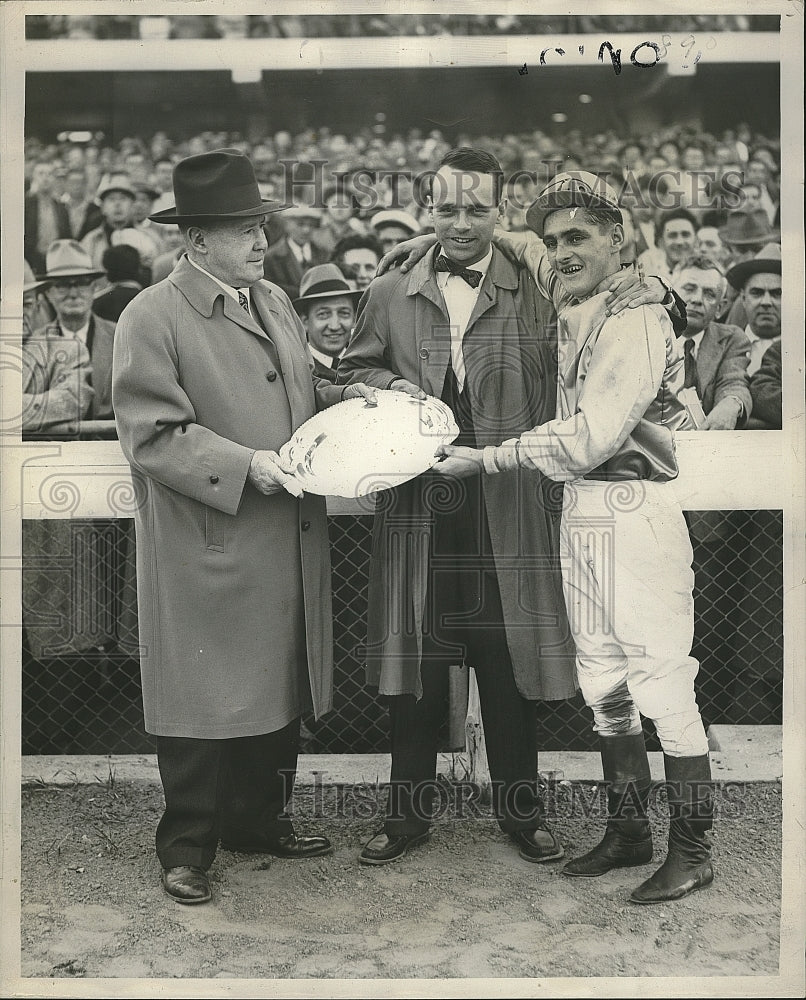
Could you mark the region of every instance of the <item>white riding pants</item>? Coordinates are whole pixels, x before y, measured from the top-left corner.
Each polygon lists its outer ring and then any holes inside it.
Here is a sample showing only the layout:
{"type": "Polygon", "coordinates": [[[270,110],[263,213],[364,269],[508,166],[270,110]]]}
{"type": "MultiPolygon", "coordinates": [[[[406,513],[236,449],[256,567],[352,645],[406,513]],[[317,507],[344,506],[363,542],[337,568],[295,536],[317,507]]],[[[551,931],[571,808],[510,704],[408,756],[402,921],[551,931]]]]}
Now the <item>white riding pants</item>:
{"type": "Polygon", "coordinates": [[[565,485],[560,546],[564,592],[569,621],[576,644],[579,681],[584,698],[594,715],[594,730],[604,736],[638,733],[641,728],[639,713],[653,720],[664,752],[670,756],[699,756],[708,753],[707,739],[695,697],[694,682],[699,664],[690,654],[694,633],[692,551],[686,523],[670,484],[641,481],[605,482],[578,480],[565,485]]]}

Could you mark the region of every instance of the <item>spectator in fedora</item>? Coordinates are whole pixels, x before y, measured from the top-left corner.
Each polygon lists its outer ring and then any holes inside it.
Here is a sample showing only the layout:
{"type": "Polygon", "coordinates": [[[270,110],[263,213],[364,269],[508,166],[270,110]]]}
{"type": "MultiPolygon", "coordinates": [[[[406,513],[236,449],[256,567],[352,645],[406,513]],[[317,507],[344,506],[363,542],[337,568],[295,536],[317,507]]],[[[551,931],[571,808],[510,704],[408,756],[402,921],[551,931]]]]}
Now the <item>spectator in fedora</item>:
{"type": "Polygon", "coordinates": [[[154,734],[166,805],[155,836],[164,889],[177,903],[204,903],[212,897],[208,872],[220,841],[226,849],[300,859],[326,855],[333,850],[327,838],[298,836],[286,811],[296,772],[301,716],[311,707],[318,719],[332,704],[332,635],[328,531],[324,499],[303,493],[279,462],[278,450],[313,412],[350,395],[373,396],[363,385],[343,390],[312,377],[303,327],[281,287],[263,280],[266,215],[273,206],[262,199],[251,161],[235,149],[217,149],[187,157],[173,171],[176,206],[152,215],[153,222],[180,225],[187,250],[169,277],[134,298],[119,319],[114,356],[114,398],[120,442],[144,497],[135,514],[143,703],[146,729],[154,734]]]}
{"type": "Polygon", "coordinates": [[[59,337],[79,340],[87,349],[92,365],[91,381],[94,393],[90,414],[93,419],[108,419],[112,417],[112,395],[111,391],[114,324],[94,314],[93,309],[94,294],[97,281],[105,275],[104,269],[94,267],[89,255],[76,240],[56,240],[47,251],[44,277],[47,281],[46,294],[56,314],[55,322],[36,332],[38,336],[59,337]]]}
{"type": "Polygon", "coordinates": [[[355,321],[355,309],[362,292],[352,287],[334,263],[314,266],[302,276],[299,297],[294,300],[293,305],[300,316],[305,329],[313,362],[314,375],[329,382],[335,383],[339,361],[348,343],[355,321]]]}
{"type": "Polygon", "coordinates": [[[372,230],[381,244],[384,253],[421,232],[421,227],[417,220],[407,212],[397,209],[385,209],[375,213],[369,221],[372,230]]]}
{"type": "Polygon", "coordinates": [[[760,209],[737,208],[729,213],[725,225],[719,228],[719,236],[730,253],[730,262],[734,264],[750,258],[768,244],[777,241],[778,233],[773,230],[765,212],[760,209]]]}
{"type": "Polygon", "coordinates": [[[281,211],[280,215],[284,225],[285,234],[278,242],[267,249],[264,262],[264,274],[267,279],[279,285],[291,299],[298,297],[302,276],[310,267],[327,262],[329,254],[322,251],[313,240],[313,236],[319,225],[322,214],[320,209],[304,205],[295,205],[281,211]]]}
{"type": "Polygon", "coordinates": [[[747,318],[744,332],[750,341],[750,358],[747,371],[750,377],[758,370],[766,350],[781,337],[781,319],[782,271],[780,244],[770,243],[751,258],[733,265],[727,273],[727,280],[737,292],[747,318]]]}
{"type": "MultiPolygon", "coordinates": [[[[764,211],[759,208],[742,207],[728,214],[725,224],[718,231],[727,252],[726,267],[748,260],[758,253],[768,244],[778,242],[779,236],[771,227],[764,211]]],[[[744,328],[748,320],[744,305],[735,288],[729,283],[725,302],[719,318],[723,322],[744,328]]]]}
{"type": "Polygon", "coordinates": [[[100,183],[96,197],[99,204],[103,220],[100,225],[86,234],[80,243],[90,256],[94,267],[102,267],[103,252],[112,245],[111,234],[115,231],[132,226],[132,211],[136,194],[127,174],[118,173],[105,176],[100,183]]]}
{"type": "Polygon", "coordinates": [[[90,379],[90,359],[85,345],[80,339],[66,338],[52,329],[34,331],[38,294],[49,285],[46,280],[35,280],[29,268],[23,288],[22,387],[22,432],[41,432],[57,424],[78,420],[88,413],[93,395],[90,379]]]}

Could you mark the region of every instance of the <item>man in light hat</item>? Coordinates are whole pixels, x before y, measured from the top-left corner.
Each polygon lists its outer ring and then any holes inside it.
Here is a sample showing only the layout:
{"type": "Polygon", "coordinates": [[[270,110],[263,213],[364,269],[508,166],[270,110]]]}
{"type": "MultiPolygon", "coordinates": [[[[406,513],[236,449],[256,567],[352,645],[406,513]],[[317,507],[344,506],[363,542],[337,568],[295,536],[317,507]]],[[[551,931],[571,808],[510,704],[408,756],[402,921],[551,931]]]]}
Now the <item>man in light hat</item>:
{"type": "Polygon", "coordinates": [[[362,292],[353,288],[335,264],[328,263],[313,267],[303,275],[299,297],[294,300],[293,304],[301,318],[306,332],[310,352],[313,359],[314,376],[335,384],[339,361],[348,343],[355,321],[355,310],[362,292]]]}
{"type": "Polygon", "coordinates": [[[327,262],[328,254],[315,244],[312,238],[320,223],[322,213],[319,208],[303,205],[294,205],[279,212],[286,233],[279,241],[268,248],[264,263],[264,274],[267,279],[279,285],[292,300],[298,295],[303,274],[311,267],[327,262]]]}
{"type": "Polygon", "coordinates": [[[693,639],[692,552],[685,520],[670,484],[678,472],[674,449],[674,430],[691,425],[678,395],[684,380],[683,359],[667,314],[652,304],[609,315],[606,292],[619,265],[624,235],[616,194],[592,174],[556,175],[527,212],[527,223],[545,243],[548,265],[537,275],[545,294],[562,287],[566,300],[558,306],[559,380],[556,417],[498,445],[477,449],[445,446],[443,454],[481,468],[494,479],[515,469],[534,470],[565,484],[560,545],[565,602],[576,646],[578,679],[599,736],[610,818],[603,840],[588,853],[568,863],[562,871],[570,877],[596,877],[616,868],[648,864],[654,854],[647,810],[651,781],[640,715],[653,719],[663,749],[670,811],[669,850],[663,866],[631,894],[631,902],[646,904],[676,900],[713,882],[709,832],[713,810],[708,743],[695,698],[694,681],[699,665],[690,654],[693,639]]]}
{"type": "Polygon", "coordinates": [[[49,285],[46,280],[36,280],[26,261],[26,280],[23,287],[22,388],[22,432],[42,432],[57,424],[78,420],[88,413],[94,395],[90,380],[91,362],[85,345],[80,339],[66,338],[47,328],[34,332],[38,294],[49,285]]]}
{"type": "Polygon", "coordinates": [[[126,174],[116,173],[102,177],[96,196],[103,218],[102,223],[83,237],[81,244],[89,254],[94,267],[102,267],[103,252],[112,245],[111,233],[133,226],[132,211],[136,196],[135,190],[126,174]]]}
{"type": "Polygon", "coordinates": [[[738,263],[728,270],[726,277],[731,286],[738,292],[740,302],[747,318],[745,333],[750,341],[750,359],[747,370],[748,376],[752,376],[758,369],[766,351],[774,343],[780,340],[781,332],[782,265],[781,260],[781,246],[777,243],[768,243],[754,256],[738,263]]]}
{"type": "Polygon", "coordinates": [[[384,209],[372,215],[369,220],[370,227],[381,243],[384,253],[388,252],[400,243],[411,238],[421,232],[421,227],[416,218],[409,213],[398,209],[384,209]]]}
{"type": "Polygon", "coordinates": [[[332,707],[332,629],[329,548],[324,498],[304,494],[279,463],[278,450],[315,411],[348,396],[373,396],[363,385],[343,390],[312,377],[304,329],[281,287],[263,280],[266,214],[275,206],[262,199],[250,160],[237,150],[219,149],[190,156],[176,164],[173,179],[176,206],[151,216],[158,224],[179,224],[187,251],[167,278],[141,292],[120,315],[115,343],[113,392],[120,442],[143,496],[136,513],[139,622],[145,726],[154,735],[166,804],[155,838],[165,892],[180,903],[204,903],[212,897],[208,871],[218,847],[298,859],[321,856],[333,850],[327,838],[298,836],[286,811],[296,772],[301,716],[311,708],[317,718],[332,707]]]}
{"type": "Polygon", "coordinates": [[[56,240],[47,251],[44,278],[47,282],[46,295],[56,314],[55,322],[36,331],[37,336],[59,337],[78,340],[87,348],[92,366],[91,380],[94,393],[90,414],[93,419],[108,419],[112,418],[112,356],[115,325],[92,312],[97,281],[105,275],[104,269],[93,266],[90,256],[76,240],[56,240]]]}

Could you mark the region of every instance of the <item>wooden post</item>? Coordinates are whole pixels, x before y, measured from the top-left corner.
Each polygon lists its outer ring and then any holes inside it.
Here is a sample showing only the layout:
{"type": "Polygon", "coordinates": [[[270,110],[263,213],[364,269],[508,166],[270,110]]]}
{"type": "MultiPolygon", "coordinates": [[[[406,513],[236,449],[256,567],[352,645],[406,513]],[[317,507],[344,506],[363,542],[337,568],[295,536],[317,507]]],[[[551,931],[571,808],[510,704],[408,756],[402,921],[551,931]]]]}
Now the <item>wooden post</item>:
{"type": "Polygon", "coordinates": [[[480,706],[478,689],[474,670],[469,670],[468,691],[468,703],[465,728],[466,738],[466,750],[469,758],[470,768],[470,779],[482,790],[482,798],[489,794],[491,783],[480,706]]]}

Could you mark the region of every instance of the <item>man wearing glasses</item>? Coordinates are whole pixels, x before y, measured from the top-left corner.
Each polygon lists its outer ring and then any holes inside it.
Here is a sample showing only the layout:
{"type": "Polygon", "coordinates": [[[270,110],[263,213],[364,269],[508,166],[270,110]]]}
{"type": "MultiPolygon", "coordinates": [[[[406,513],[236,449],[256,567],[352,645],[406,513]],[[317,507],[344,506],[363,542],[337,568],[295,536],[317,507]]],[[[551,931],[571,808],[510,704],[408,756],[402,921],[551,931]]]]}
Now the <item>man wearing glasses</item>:
{"type": "Polygon", "coordinates": [[[91,419],[109,419],[113,416],[111,389],[112,352],[115,324],[96,316],[92,311],[93,299],[97,280],[104,275],[104,271],[93,267],[89,255],[76,240],[57,240],[52,243],[46,254],[46,272],[43,277],[48,283],[46,294],[56,313],[55,322],[34,332],[36,336],[59,336],[78,340],[87,348],[92,364],[91,384],[95,393],[90,414],[91,419]]]}

